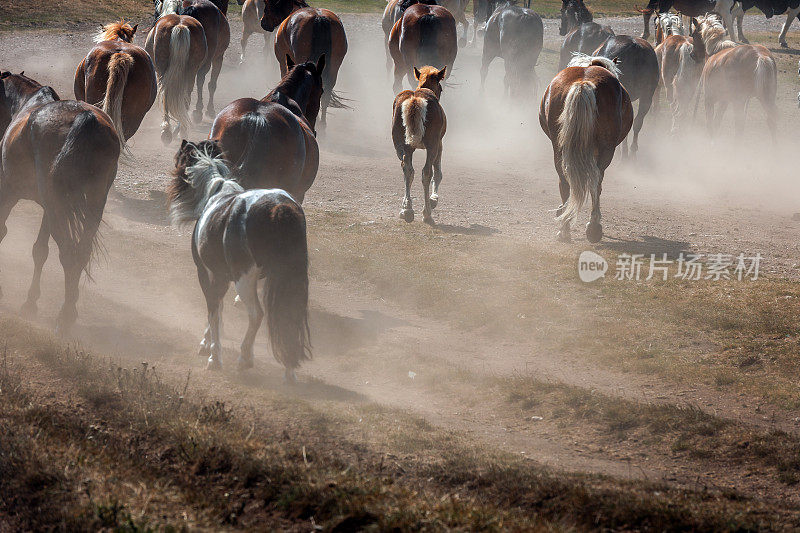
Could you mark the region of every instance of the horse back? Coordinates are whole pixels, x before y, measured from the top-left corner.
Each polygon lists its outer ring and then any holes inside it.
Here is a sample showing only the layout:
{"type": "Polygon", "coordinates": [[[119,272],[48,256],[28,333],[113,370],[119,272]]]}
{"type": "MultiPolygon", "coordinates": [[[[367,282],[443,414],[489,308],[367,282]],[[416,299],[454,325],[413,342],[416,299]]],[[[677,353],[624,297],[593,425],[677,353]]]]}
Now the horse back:
{"type": "Polygon", "coordinates": [[[286,74],[285,54],[290,54],[296,63],[311,61],[316,62],[322,54],[326,55],[325,77],[331,72],[338,72],[346,54],[348,46],[343,24],[337,15],[330,10],[306,7],[294,12],[281,23],[276,32],[276,45],[275,49],[281,69],[282,75],[286,74]]]}
{"type": "Polygon", "coordinates": [[[167,71],[170,60],[170,46],[172,31],[178,25],[186,26],[190,33],[190,57],[187,63],[196,67],[205,62],[210,54],[207,44],[205,32],[200,22],[192,16],[170,14],[160,18],[148,34],[147,43],[145,49],[151,57],[156,70],[160,75],[167,71]]]}
{"type": "Polygon", "coordinates": [[[128,75],[128,85],[131,89],[126,89],[127,96],[147,103],[147,110],[152,105],[157,93],[157,85],[154,65],[150,57],[144,49],[137,45],[120,41],[104,41],[96,45],[85,57],[76,73],[75,88],[75,96],[77,100],[86,101],[93,104],[102,101],[106,91],[109,74],[109,63],[115,53],[124,53],[133,58],[133,64],[128,75]],[[80,94],[77,87],[81,89],[80,94]]]}
{"type": "Polygon", "coordinates": [[[452,65],[457,53],[457,38],[456,23],[452,14],[446,9],[438,5],[414,4],[405,11],[399,23],[398,48],[406,64],[410,66],[420,66],[429,65],[439,68],[452,65]]]}
{"type": "Polygon", "coordinates": [[[621,73],[619,80],[627,90],[632,100],[650,97],[658,86],[659,74],[658,60],[655,51],[650,43],[643,39],[626,35],[615,35],[607,39],[604,44],[595,51],[595,55],[618,60],[621,73]]]}

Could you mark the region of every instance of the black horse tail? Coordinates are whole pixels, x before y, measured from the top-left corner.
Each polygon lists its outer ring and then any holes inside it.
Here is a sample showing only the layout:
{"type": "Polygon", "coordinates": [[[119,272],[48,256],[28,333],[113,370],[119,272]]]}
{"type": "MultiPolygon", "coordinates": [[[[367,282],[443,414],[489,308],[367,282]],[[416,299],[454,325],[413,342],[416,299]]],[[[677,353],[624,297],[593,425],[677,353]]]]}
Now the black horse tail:
{"type": "Polygon", "coordinates": [[[301,207],[293,201],[286,201],[273,206],[265,206],[269,211],[263,215],[267,220],[258,224],[260,239],[252,247],[256,264],[266,275],[263,298],[270,341],[274,357],[286,368],[287,378],[293,379],[295,369],[305,360],[311,359],[310,332],[308,322],[308,256],[305,217],[301,207]],[[263,239],[263,228],[268,228],[269,236],[263,239]]]}
{"type": "Polygon", "coordinates": [[[336,95],[333,89],[333,83],[331,79],[331,69],[332,35],[331,20],[323,16],[315,16],[313,23],[312,41],[311,45],[312,49],[308,61],[316,63],[322,55],[326,55],[326,63],[322,73],[324,94],[323,98],[329,98],[329,107],[346,107],[340,97],[336,95]]]}
{"type": "Polygon", "coordinates": [[[419,19],[420,31],[420,40],[418,57],[423,64],[413,66],[417,67],[428,66],[432,66],[440,70],[444,65],[440,58],[438,42],[438,38],[441,27],[441,20],[433,14],[426,14],[419,19]]]}
{"type": "Polygon", "coordinates": [[[246,134],[247,142],[238,161],[232,162],[236,169],[234,173],[242,186],[247,189],[259,186],[259,177],[263,172],[260,156],[268,147],[270,137],[268,124],[266,118],[259,113],[248,112],[241,119],[241,128],[246,134]]]}

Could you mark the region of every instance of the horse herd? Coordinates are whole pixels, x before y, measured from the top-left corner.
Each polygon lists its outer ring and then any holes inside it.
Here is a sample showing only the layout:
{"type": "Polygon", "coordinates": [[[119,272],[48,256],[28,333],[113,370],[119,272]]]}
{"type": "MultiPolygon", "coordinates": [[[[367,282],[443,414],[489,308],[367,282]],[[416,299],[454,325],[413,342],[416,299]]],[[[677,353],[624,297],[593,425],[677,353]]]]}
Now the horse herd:
{"type": "MultiPolygon", "coordinates": [[[[242,343],[238,366],[243,369],[253,366],[253,342],[265,315],[273,354],[291,382],[298,365],[310,356],[308,320],[308,256],[303,199],[315,180],[319,164],[317,118],[324,129],[328,107],[346,107],[334,89],[348,46],[343,23],[333,12],[308,6],[304,0],[243,0],[242,62],[249,36],[257,31],[272,32],[282,79],[263,99],[240,98],[216,113],[214,97],[230,35],[226,0],[154,0],[155,21],[142,48],[133,43],[137,27],[123,21],[106,25],[75,72],[74,100],[61,100],[55,91],[20,73],[0,72],[0,151],[0,241],[6,235],[6,219],[19,199],[35,200],[43,209],[41,227],[33,247],[34,275],[22,313],[35,315],[50,237],[56,242],[65,278],[65,296],[56,327],[64,333],[75,323],[80,273],[88,270],[106,202],[120,159],[131,155],[127,143],[160,95],[163,113],[161,140],[168,146],[177,133],[183,137],[167,192],[174,224],[194,223],[191,248],[208,311],[208,324],[200,349],[212,370],[221,366],[220,328],[223,298],[232,282],[249,315],[249,328],[242,343]],[[205,114],[214,121],[207,141],[192,142],[184,139],[205,114]],[[194,113],[188,112],[195,87],[198,96],[194,113]],[[204,84],[209,71],[208,102],[204,109],[204,84]]],[[[610,28],[596,24],[582,0],[563,0],[560,33],[564,36],[558,73],[544,91],[539,110],[540,125],[552,144],[561,197],[559,239],[570,240],[570,225],[588,196],[593,204],[586,234],[591,243],[603,236],[599,202],[603,177],[619,146],[624,157],[632,129],[630,151],[637,152],[641,126],[660,86],[664,87],[673,115],[673,129],[679,129],[703,93],[709,127],[713,129],[729,104],[736,110],[737,131],[742,129],[745,103],[754,96],[764,105],[770,130],[775,133],[777,70],[767,48],[731,42],[718,15],[701,13],[686,25],[679,17],[662,12],[657,18],[657,48],[641,38],[615,34],[610,28]]],[[[425,222],[432,223],[442,178],[441,161],[447,118],[440,97],[460,48],[468,44],[467,0],[389,0],[382,20],[388,69],[393,67],[395,93],[390,134],[406,180],[400,217],[410,223],[414,218],[411,196],[414,150],[427,151],[422,173],[425,222]],[[417,89],[401,91],[404,77],[417,89]]],[[[504,58],[506,91],[513,100],[537,91],[536,65],[543,46],[543,20],[529,6],[495,0],[475,0],[473,45],[482,32],[481,91],[492,59],[504,58]]]]}

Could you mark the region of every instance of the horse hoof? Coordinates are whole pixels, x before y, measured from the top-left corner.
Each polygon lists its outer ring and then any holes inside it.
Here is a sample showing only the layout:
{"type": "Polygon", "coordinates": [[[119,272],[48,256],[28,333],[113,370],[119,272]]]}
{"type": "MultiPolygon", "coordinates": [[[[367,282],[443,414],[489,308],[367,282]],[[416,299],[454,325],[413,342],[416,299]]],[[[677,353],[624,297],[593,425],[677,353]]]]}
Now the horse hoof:
{"type": "MultiPolygon", "coordinates": [[[[780,42],[781,49],[782,48],[789,48],[788,43],[784,42],[780,42]]],[[[749,44],[749,42],[743,40],[743,44],[749,44]]]]}
{"type": "Polygon", "coordinates": [[[413,209],[402,209],[400,213],[400,218],[404,220],[408,223],[409,223],[413,222],[414,218],[414,213],[413,209]]]}
{"type": "Polygon", "coordinates": [[[238,295],[237,294],[234,300],[234,307],[239,308],[245,308],[245,306],[240,296],[238,295]]]}
{"type": "Polygon", "coordinates": [[[210,349],[207,345],[203,344],[201,344],[201,345],[198,352],[198,356],[201,357],[209,357],[210,355],[210,349]]]}
{"type": "Polygon", "coordinates": [[[35,302],[27,301],[23,305],[20,310],[20,314],[25,318],[31,319],[36,317],[38,310],[37,304],[35,302]]]}
{"type": "Polygon", "coordinates": [[[467,40],[463,37],[458,40],[458,46],[459,48],[463,48],[466,46],[467,42],[467,40]]]}
{"type": "Polygon", "coordinates": [[[423,215],[423,222],[431,226],[436,226],[435,222],[433,218],[430,214],[426,215],[423,215]]]}
{"type": "Polygon", "coordinates": [[[297,383],[297,379],[295,371],[292,369],[287,368],[285,371],[284,378],[284,382],[289,385],[296,385],[297,383]]]}
{"type": "Polygon", "coordinates": [[[587,239],[590,243],[597,243],[602,239],[603,235],[602,225],[598,223],[593,223],[589,222],[591,223],[587,223],[586,231],[586,235],[587,239]]]}
{"type": "Polygon", "coordinates": [[[192,117],[195,124],[201,124],[203,117],[203,111],[198,109],[193,112],[192,117]]]}
{"type": "Polygon", "coordinates": [[[214,108],[210,108],[206,110],[206,117],[213,121],[216,118],[217,114],[214,108]]]}
{"type": "Polygon", "coordinates": [[[240,357],[237,364],[237,371],[243,371],[254,368],[254,363],[251,357],[247,359],[240,357]]]}
{"type": "Polygon", "coordinates": [[[172,142],[173,136],[173,135],[170,129],[164,129],[166,130],[162,130],[161,136],[161,140],[164,145],[167,146],[172,142]]]}
{"type": "Polygon", "coordinates": [[[431,209],[433,209],[437,207],[438,203],[438,195],[431,195],[429,199],[431,209]]]}
{"type": "Polygon", "coordinates": [[[206,366],[206,370],[211,371],[218,371],[222,370],[222,366],[220,360],[218,359],[213,359],[209,358],[209,359],[206,366]]]}
{"type": "Polygon", "coordinates": [[[557,235],[557,240],[560,242],[567,243],[571,242],[571,239],[570,234],[568,231],[560,230],[557,235]]]}

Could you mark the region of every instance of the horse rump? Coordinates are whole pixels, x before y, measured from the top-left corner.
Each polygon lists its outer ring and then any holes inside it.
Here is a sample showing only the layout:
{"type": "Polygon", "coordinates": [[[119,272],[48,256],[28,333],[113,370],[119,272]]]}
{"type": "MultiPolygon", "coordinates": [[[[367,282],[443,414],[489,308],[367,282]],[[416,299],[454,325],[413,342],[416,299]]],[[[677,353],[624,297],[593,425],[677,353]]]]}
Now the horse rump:
{"type": "Polygon", "coordinates": [[[134,60],[132,55],[126,52],[116,52],[111,57],[108,64],[108,76],[106,89],[102,106],[103,111],[110,117],[119,137],[121,150],[126,154],[130,153],[127,145],[123,127],[122,118],[123,111],[122,109],[124,93],[130,71],[134,64],[134,60]]]}
{"type": "Polygon", "coordinates": [[[429,65],[439,69],[445,66],[440,58],[438,38],[441,28],[441,19],[433,14],[426,14],[419,18],[420,35],[420,39],[418,55],[419,66],[429,65]]]}
{"type": "Polygon", "coordinates": [[[183,24],[178,24],[171,29],[169,45],[169,63],[166,70],[159,80],[159,88],[162,94],[164,109],[165,113],[184,126],[192,123],[188,110],[190,105],[192,77],[187,75],[187,66],[191,45],[191,34],[189,28],[183,24]]]}

